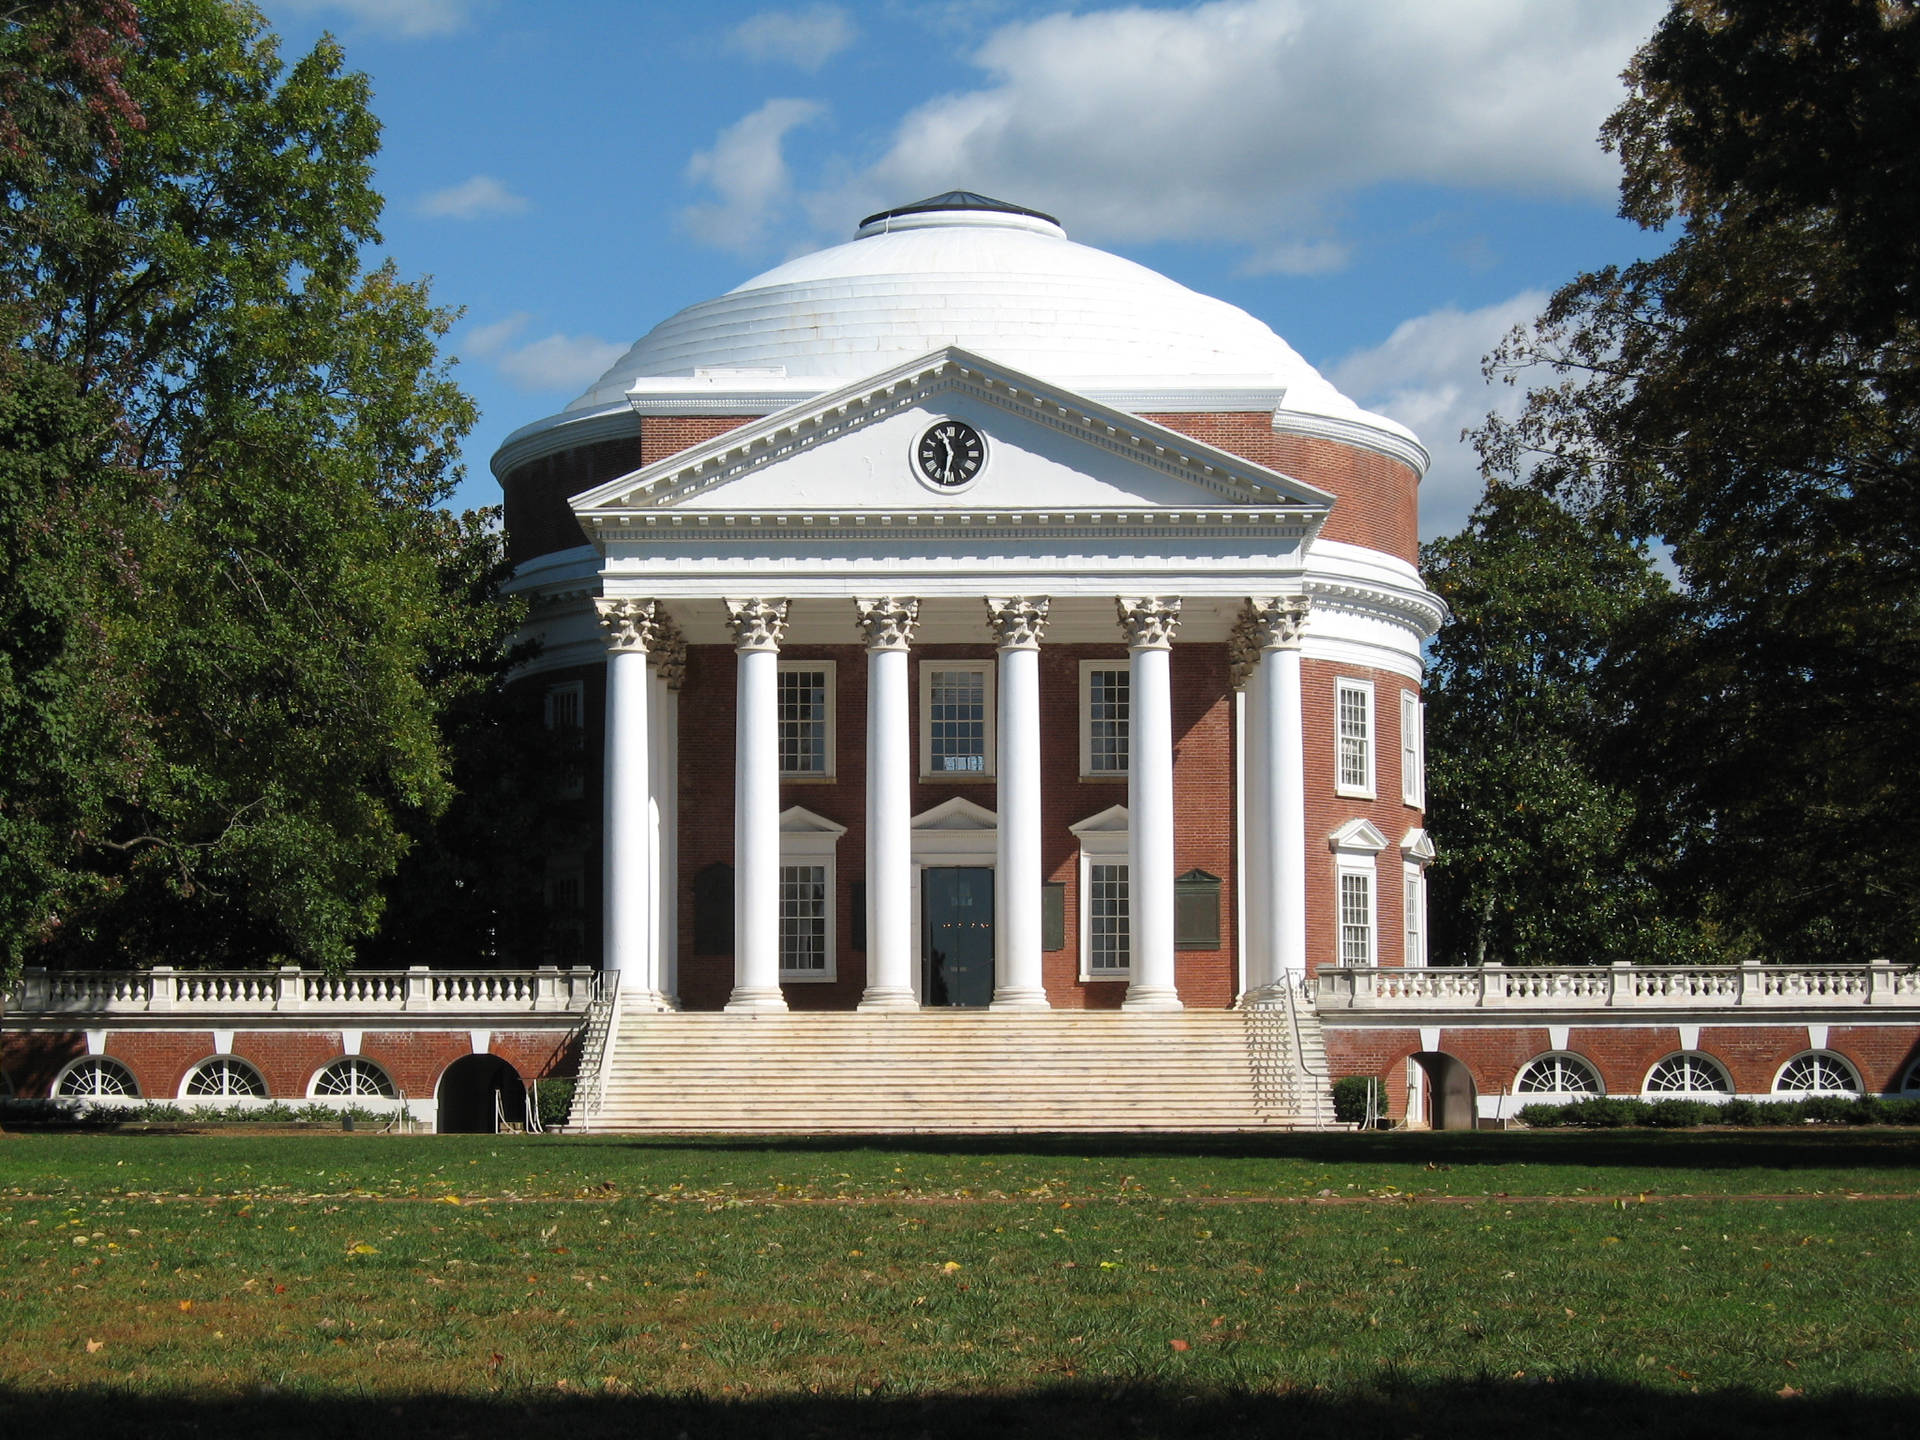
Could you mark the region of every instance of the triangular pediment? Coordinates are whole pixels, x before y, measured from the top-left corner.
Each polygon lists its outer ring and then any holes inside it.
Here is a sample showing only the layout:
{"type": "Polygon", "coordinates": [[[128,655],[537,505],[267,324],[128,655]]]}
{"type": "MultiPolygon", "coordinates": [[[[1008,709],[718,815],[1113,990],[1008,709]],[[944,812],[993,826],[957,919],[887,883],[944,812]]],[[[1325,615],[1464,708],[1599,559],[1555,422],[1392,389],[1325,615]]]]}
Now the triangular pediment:
{"type": "Polygon", "coordinates": [[[591,533],[605,525],[773,511],[852,515],[954,511],[982,514],[1089,511],[1153,516],[1172,511],[1253,507],[1286,512],[1298,523],[1312,523],[1331,509],[1333,498],[1324,491],[1175,431],[950,346],[762,418],[573,497],[571,505],[591,533]],[[982,453],[977,471],[954,485],[923,472],[918,448],[931,429],[950,421],[968,427],[978,436],[982,453]]]}
{"type": "Polygon", "coordinates": [[[1437,857],[1437,850],[1425,828],[1415,827],[1409,829],[1403,837],[1400,846],[1402,852],[1408,859],[1422,863],[1430,862],[1437,857]]]}
{"type": "Polygon", "coordinates": [[[1125,834],[1130,820],[1125,805],[1116,804],[1087,817],[1069,827],[1071,833],[1081,837],[1104,834],[1125,834]]]}
{"type": "Polygon", "coordinates": [[[954,797],[913,817],[910,823],[912,830],[977,831],[994,831],[997,827],[997,813],[961,797],[954,797]]]}
{"type": "Polygon", "coordinates": [[[1389,843],[1385,835],[1369,821],[1363,818],[1357,818],[1347,822],[1330,834],[1329,839],[1331,847],[1337,851],[1377,853],[1385,849],[1389,843]]]}
{"type": "Polygon", "coordinates": [[[845,834],[847,827],[800,806],[794,805],[781,812],[779,819],[779,830],[786,834],[822,834],[837,838],[845,834]]]}

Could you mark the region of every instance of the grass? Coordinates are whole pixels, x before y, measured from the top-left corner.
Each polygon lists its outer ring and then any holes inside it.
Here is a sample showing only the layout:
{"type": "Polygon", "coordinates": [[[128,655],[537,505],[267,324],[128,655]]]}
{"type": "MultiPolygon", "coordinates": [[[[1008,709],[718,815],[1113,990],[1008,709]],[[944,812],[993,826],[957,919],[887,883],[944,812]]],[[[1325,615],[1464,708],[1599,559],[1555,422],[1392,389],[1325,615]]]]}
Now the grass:
{"type": "Polygon", "coordinates": [[[1860,1130],[1748,1135],[1656,1133],[844,1142],[133,1134],[9,1137],[0,1153],[0,1424],[35,1438],[113,1428],[143,1434],[491,1434],[535,1421],[586,1434],[1171,1434],[1480,1435],[1546,1427],[1576,1435],[1907,1433],[1915,1392],[1920,1136],[1860,1130]]]}

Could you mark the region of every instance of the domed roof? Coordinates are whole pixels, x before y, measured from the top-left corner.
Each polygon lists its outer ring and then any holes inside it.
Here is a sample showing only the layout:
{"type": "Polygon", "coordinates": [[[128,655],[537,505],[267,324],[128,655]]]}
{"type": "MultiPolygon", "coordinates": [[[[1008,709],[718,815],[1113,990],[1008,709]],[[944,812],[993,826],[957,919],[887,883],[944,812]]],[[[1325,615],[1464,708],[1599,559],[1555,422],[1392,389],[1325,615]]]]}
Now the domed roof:
{"type": "Polygon", "coordinates": [[[1319,417],[1419,451],[1405,427],[1362,410],[1337,390],[1269,327],[1240,308],[1192,290],[1131,260],[1071,241],[1051,216],[968,192],[951,192],[870,216],[850,242],[789,261],[661,321],[550,424],[626,406],[630,391],[677,393],[676,377],[709,398],[730,390],[803,394],[827,390],[952,344],[1010,367],[1135,411],[1152,411],[1154,398],[1226,391],[1267,391],[1264,409],[1284,390],[1278,414],[1319,417]]]}

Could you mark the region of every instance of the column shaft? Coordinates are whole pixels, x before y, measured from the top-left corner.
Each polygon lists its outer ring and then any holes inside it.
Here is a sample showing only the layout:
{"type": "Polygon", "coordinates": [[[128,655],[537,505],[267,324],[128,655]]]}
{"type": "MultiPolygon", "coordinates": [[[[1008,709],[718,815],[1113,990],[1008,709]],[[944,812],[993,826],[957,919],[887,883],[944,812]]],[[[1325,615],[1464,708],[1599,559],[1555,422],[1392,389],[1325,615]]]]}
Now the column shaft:
{"type": "Polygon", "coordinates": [[[913,986],[914,940],[912,922],[911,788],[912,737],[910,732],[908,644],[918,609],[917,601],[890,599],[855,602],[868,644],[866,843],[867,982],[860,1009],[915,1009],[917,1002],[913,986]]]}
{"type": "Polygon", "coordinates": [[[996,967],[992,1007],[1004,1009],[1048,1009],[1043,972],[1043,872],[1038,644],[1049,604],[1045,599],[988,600],[988,607],[999,638],[997,674],[997,820],[995,894],[996,967]]]}
{"type": "Polygon", "coordinates": [[[1271,798],[1268,779],[1271,768],[1267,718],[1270,708],[1263,693],[1259,652],[1253,653],[1243,694],[1242,743],[1244,762],[1244,847],[1242,863],[1246,925],[1245,948],[1246,962],[1245,993],[1258,992],[1272,984],[1273,964],[1270,925],[1273,878],[1266,866],[1271,798]]]}
{"type": "Polygon", "coordinates": [[[1301,655],[1297,644],[1269,653],[1261,666],[1277,668],[1271,701],[1279,714],[1274,722],[1275,740],[1271,763],[1278,776],[1273,787],[1273,847],[1277,856],[1273,903],[1277,912],[1272,929],[1274,952],[1272,968],[1274,982],[1298,984],[1305,979],[1307,956],[1307,905],[1301,655]]]}
{"type": "Polygon", "coordinates": [[[786,602],[729,602],[737,641],[735,860],[735,986],[726,1008],[737,1011],[778,1011],[787,1009],[779,980],[779,870],[780,866],[778,713],[777,708],[778,638],[785,620],[786,602]]]}
{"type": "Polygon", "coordinates": [[[1174,973],[1174,889],[1175,865],[1170,666],[1170,648],[1164,643],[1136,645],[1131,651],[1129,781],[1129,888],[1132,973],[1124,1008],[1160,1010],[1180,1008],[1174,973]]]}
{"type": "Polygon", "coordinates": [[[646,997],[651,991],[649,964],[652,942],[649,902],[648,794],[650,771],[648,714],[649,692],[646,639],[653,613],[652,602],[602,599],[596,604],[609,640],[606,673],[603,838],[603,969],[618,973],[620,989],[628,996],[646,997]]]}

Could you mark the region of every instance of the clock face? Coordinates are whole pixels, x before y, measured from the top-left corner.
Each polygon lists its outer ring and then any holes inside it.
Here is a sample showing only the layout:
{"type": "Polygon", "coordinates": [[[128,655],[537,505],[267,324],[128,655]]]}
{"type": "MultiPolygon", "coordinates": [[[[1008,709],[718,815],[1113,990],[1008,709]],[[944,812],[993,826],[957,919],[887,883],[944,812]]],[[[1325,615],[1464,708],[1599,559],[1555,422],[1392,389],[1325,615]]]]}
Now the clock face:
{"type": "Polygon", "coordinates": [[[958,420],[945,420],[932,425],[921,437],[914,452],[920,472],[931,482],[942,487],[958,487],[971,481],[979,472],[985,460],[984,441],[972,426],[958,420]]]}

